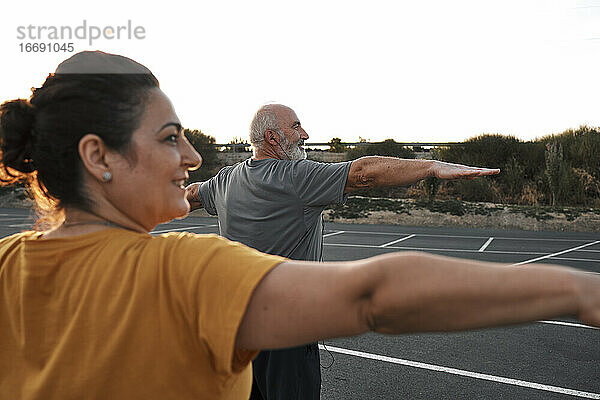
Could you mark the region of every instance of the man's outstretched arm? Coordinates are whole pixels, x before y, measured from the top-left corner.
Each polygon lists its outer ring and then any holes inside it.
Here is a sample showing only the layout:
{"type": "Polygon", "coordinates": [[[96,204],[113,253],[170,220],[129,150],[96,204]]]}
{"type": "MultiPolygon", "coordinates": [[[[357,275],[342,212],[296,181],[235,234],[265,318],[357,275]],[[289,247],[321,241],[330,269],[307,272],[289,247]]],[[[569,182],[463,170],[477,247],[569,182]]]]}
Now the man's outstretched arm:
{"type": "Polygon", "coordinates": [[[198,191],[200,182],[196,182],[191,184],[186,187],[186,198],[190,205],[190,212],[204,207],[199,197],[198,191]]]}
{"type": "Polygon", "coordinates": [[[436,177],[442,179],[472,179],[478,177],[498,174],[501,170],[495,169],[472,167],[464,165],[447,163],[435,160],[401,159],[393,157],[367,156],[358,159],[352,162],[348,175],[348,179],[344,191],[346,193],[356,189],[389,186],[404,186],[412,184],[429,177],[436,177]]]}

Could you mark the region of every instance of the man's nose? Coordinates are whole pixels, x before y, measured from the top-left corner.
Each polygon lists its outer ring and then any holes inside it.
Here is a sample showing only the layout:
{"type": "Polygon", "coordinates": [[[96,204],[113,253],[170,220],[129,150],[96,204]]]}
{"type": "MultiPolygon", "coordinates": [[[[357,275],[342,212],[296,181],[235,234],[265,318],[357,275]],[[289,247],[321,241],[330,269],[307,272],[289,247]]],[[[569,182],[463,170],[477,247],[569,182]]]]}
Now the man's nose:
{"type": "Polygon", "coordinates": [[[307,140],[309,137],[308,133],[301,127],[300,130],[300,138],[304,140],[307,140]]]}

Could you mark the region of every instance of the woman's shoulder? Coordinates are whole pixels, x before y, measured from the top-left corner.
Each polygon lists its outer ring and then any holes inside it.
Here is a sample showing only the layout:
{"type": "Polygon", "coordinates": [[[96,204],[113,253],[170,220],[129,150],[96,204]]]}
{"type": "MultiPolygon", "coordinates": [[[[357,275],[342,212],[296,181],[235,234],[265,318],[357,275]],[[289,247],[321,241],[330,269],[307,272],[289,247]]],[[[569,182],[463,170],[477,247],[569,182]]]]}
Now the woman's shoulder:
{"type": "Polygon", "coordinates": [[[246,259],[249,263],[249,258],[255,259],[260,258],[275,258],[280,259],[280,257],[265,254],[258,251],[241,243],[229,240],[221,236],[214,234],[198,234],[187,232],[169,232],[156,237],[155,235],[154,240],[159,243],[171,252],[181,255],[194,254],[198,259],[209,260],[215,260],[223,258],[230,261],[234,259],[246,259]]]}
{"type": "Polygon", "coordinates": [[[234,243],[216,234],[198,234],[190,232],[170,232],[157,235],[153,235],[144,245],[150,247],[164,249],[165,251],[186,252],[196,252],[200,250],[206,251],[207,250],[226,247],[234,243]]]}
{"type": "Polygon", "coordinates": [[[24,247],[26,242],[30,239],[34,239],[42,235],[38,232],[32,231],[27,231],[14,234],[4,237],[0,239],[0,271],[4,268],[5,261],[11,259],[18,259],[20,253],[24,247]]]}
{"type": "Polygon", "coordinates": [[[184,231],[179,232],[169,232],[163,233],[159,235],[155,235],[151,238],[157,243],[172,243],[176,244],[197,243],[222,243],[220,244],[227,242],[227,240],[220,236],[215,234],[198,234],[190,232],[184,231]]]}
{"type": "Polygon", "coordinates": [[[7,236],[0,239],[0,249],[3,250],[13,247],[28,239],[33,239],[37,238],[42,235],[40,232],[32,231],[24,231],[7,236]]]}

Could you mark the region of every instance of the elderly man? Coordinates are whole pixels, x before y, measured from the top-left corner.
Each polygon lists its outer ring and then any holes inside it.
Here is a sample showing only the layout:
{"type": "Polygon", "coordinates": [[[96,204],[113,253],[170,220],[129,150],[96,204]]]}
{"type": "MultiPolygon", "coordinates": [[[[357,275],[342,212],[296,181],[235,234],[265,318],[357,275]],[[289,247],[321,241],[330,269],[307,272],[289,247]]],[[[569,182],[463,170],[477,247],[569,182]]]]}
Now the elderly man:
{"type": "MultiPolygon", "coordinates": [[[[189,185],[186,190],[192,209],[204,207],[209,214],[218,216],[221,234],[228,239],[238,241],[264,252],[298,260],[322,260],[322,212],[326,206],[336,203],[343,204],[349,192],[361,188],[412,184],[422,179],[432,176],[444,179],[469,178],[497,174],[499,169],[478,168],[429,160],[412,160],[375,156],[363,157],[353,161],[337,163],[321,163],[307,160],[303,144],[309,137],[292,108],[279,104],[270,104],[262,107],[256,112],[250,127],[250,140],[254,148],[254,157],[236,165],[223,168],[216,176],[207,181],[189,185]]],[[[313,343],[306,346],[276,351],[262,351],[253,363],[254,379],[251,399],[319,399],[321,381],[318,346],[313,343]]]]}

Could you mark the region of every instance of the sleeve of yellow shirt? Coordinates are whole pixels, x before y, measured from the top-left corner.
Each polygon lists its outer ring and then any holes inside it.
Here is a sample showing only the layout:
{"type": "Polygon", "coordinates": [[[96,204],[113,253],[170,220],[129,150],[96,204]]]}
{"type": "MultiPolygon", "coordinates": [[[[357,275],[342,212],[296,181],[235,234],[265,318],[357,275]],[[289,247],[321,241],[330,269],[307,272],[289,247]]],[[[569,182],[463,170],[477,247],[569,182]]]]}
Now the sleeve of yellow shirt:
{"type": "Polygon", "coordinates": [[[189,296],[190,308],[197,319],[196,327],[199,340],[206,345],[213,359],[213,364],[217,373],[230,374],[241,370],[256,356],[256,351],[235,351],[235,341],[238,330],[253,292],[262,279],[271,269],[285,260],[281,257],[261,253],[244,245],[211,235],[177,234],[178,239],[171,259],[174,278],[174,282],[179,282],[189,296]]]}

